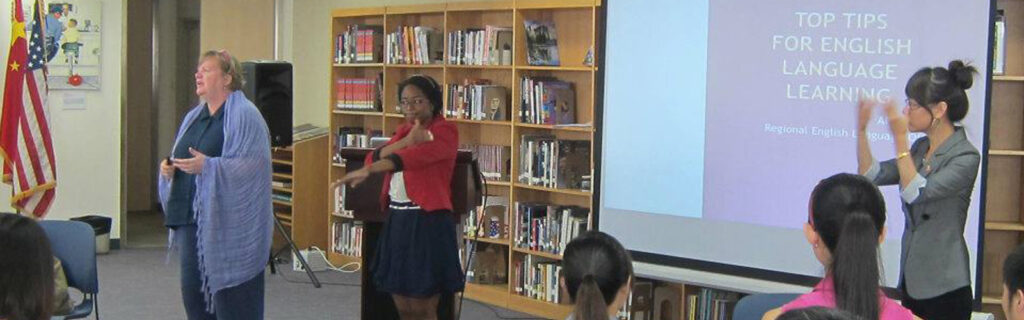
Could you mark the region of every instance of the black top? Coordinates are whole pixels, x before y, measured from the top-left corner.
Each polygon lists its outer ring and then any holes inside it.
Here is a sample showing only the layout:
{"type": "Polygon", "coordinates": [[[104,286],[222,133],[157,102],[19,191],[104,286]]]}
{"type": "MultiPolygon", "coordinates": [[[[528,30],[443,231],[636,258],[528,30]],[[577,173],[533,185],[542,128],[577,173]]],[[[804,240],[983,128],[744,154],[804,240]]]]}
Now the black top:
{"type": "MultiPolygon", "coordinates": [[[[221,157],[224,141],[223,118],[223,107],[219,108],[211,117],[208,107],[204,106],[200,114],[187,129],[178,142],[174,150],[172,157],[176,159],[187,159],[193,157],[189,151],[190,146],[209,157],[221,157]]],[[[192,205],[196,190],[195,175],[189,174],[175,168],[165,215],[165,226],[174,227],[194,224],[195,220],[192,205]]]]}

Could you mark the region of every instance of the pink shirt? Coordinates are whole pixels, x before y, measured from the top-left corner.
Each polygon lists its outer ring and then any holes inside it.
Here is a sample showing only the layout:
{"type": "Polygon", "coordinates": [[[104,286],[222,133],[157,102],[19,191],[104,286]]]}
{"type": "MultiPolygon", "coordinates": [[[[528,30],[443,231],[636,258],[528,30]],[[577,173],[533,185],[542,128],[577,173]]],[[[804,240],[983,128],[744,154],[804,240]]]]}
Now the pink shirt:
{"type": "MultiPolygon", "coordinates": [[[[834,285],[831,276],[824,279],[815,286],[812,292],[802,295],[781,308],[783,313],[790,310],[818,306],[832,308],[836,308],[834,289],[834,285]]],[[[880,300],[880,320],[909,320],[914,319],[914,314],[909,310],[902,306],[898,301],[887,298],[879,290],[880,300]]]]}

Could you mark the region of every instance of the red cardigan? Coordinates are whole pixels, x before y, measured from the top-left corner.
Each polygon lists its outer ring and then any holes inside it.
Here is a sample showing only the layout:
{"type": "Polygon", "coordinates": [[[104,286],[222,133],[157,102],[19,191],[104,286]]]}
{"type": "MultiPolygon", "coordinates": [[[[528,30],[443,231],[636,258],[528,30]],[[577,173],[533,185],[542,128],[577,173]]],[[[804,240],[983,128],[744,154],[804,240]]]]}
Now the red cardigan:
{"type": "MultiPolygon", "coordinates": [[[[456,157],[458,149],[458,132],[455,125],[446,121],[439,116],[433,119],[427,129],[433,134],[433,141],[426,142],[399,150],[386,157],[394,162],[396,167],[395,171],[404,171],[404,179],[408,196],[414,203],[418,205],[426,212],[445,210],[451,211],[453,207],[451,201],[451,182],[454,171],[456,157]]],[[[390,182],[392,174],[386,173],[383,183],[383,188],[380,199],[384,210],[388,207],[390,182]]],[[[395,134],[386,145],[390,145],[407,136],[412,129],[412,125],[407,123],[400,126],[395,134]]],[[[365,165],[370,165],[374,160],[379,159],[379,149],[367,155],[365,165]]]]}

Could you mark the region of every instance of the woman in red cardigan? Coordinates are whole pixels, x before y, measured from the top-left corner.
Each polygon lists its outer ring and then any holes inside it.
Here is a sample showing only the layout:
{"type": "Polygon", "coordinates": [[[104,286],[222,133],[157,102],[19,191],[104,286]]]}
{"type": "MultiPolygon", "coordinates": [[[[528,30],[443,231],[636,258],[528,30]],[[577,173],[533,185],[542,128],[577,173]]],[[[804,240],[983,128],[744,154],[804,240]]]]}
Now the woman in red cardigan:
{"type": "Polygon", "coordinates": [[[402,319],[435,319],[440,294],[461,291],[464,287],[464,279],[459,262],[456,223],[451,213],[452,209],[450,185],[454,169],[458,145],[458,135],[456,126],[445,121],[441,114],[442,92],[437,82],[428,76],[415,75],[399,83],[399,99],[406,121],[385,146],[376,150],[367,157],[366,166],[348,174],[339,181],[354,187],[374,173],[385,173],[382,201],[390,210],[379,241],[375,260],[370,263],[373,281],[380,290],[391,294],[402,319]]]}

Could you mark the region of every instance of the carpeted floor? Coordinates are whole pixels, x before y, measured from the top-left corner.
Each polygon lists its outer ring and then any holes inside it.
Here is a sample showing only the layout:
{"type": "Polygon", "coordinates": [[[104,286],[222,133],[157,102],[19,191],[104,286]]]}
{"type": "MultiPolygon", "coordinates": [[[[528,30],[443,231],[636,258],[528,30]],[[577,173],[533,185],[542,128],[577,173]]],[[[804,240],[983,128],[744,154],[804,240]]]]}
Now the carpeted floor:
{"type": "MultiPolygon", "coordinates": [[[[100,318],[109,320],[130,319],[185,319],[180,297],[177,260],[172,258],[170,263],[165,263],[166,251],[161,248],[132,249],[113,250],[110,254],[99,256],[100,297],[99,302],[100,318]]],[[[266,319],[359,319],[359,287],[339,285],[358,283],[359,274],[345,274],[333,271],[317,273],[320,280],[325,285],[318,290],[309,284],[305,274],[291,271],[290,265],[281,265],[288,270],[274,274],[266,273],[266,319]]],[[[533,319],[529,315],[489,306],[466,299],[462,319],[533,319]]]]}

